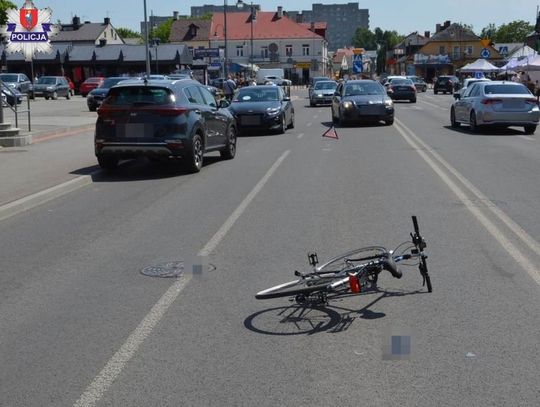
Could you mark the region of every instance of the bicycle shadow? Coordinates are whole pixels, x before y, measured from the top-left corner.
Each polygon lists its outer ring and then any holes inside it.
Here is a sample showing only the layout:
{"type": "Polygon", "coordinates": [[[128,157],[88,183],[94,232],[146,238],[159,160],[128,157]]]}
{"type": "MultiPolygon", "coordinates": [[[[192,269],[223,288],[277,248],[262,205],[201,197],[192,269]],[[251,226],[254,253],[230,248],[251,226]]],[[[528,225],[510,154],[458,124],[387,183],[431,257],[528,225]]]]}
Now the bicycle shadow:
{"type": "Polygon", "coordinates": [[[397,297],[428,293],[421,290],[409,292],[374,289],[361,294],[346,293],[329,295],[327,304],[307,305],[292,304],[288,306],[275,307],[259,311],[247,317],[244,321],[244,327],[255,333],[276,336],[311,335],[322,333],[338,333],[343,332],[350,328],[355,320],[359,318],[369,320],[384,318],[387,314],[369,309],[385,298],[397,297]],[[353,309],[334,304],[350,297],[358,297],[359,295],[363,297],[370,295],[378,295],[375,299],[359,309],[353,309]]]}

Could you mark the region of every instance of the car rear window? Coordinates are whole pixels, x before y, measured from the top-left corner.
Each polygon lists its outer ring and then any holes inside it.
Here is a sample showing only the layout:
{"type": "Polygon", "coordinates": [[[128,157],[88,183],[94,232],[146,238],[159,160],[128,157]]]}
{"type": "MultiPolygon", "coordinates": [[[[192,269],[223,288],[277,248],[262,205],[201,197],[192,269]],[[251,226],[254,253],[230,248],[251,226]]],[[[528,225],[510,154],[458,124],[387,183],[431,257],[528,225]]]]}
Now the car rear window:
{"type": "Polygon", "coordinates": [[[518,84],[499,84],[497,85],[489,85],[485,86],[484,90],[485,94],[530,94],[530,92],[524,85],[518,84]]]}
{"type": "Polygon", "coordinates": [[[102,81],[102,79],[100,78],[89,78],[84,82],[89,83],[98,83],[102,81]]]}
{"type": "Polygon", "coordinates": [[[109,95],[104,103],[104,104],[115,106],[137,105],[135,104],[143,105],[147,104],[154,105],[163,105],[172,103],[174,99],[172,91],[170,89],[161,87],[141,86],[123,86],[125,87],[113,88],[109,91],[109,95]]]}

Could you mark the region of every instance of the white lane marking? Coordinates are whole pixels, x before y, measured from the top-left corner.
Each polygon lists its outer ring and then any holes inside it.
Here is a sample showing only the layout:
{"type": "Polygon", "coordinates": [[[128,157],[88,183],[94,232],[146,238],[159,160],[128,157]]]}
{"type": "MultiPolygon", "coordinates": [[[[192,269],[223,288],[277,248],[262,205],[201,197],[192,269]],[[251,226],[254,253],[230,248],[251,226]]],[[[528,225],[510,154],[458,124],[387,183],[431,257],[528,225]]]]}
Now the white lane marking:
{"type": "Polygon", "coordinates": [[[313,123],[309,122],[305,125],[308,127],[310,127],[312,124],[313,123]]]}
{"type": "Polygon", "coordinates": [[[314,115],[313,118],[316,119],[317,119],[318,115],[314,115]]]}
{"type": "Polygon", "coordinates": [[[101,171],[97,171],[87,175],[80,176],[71,180],[17,200],[4,205],[0,206],[0,221],[40,205],[49,201],[76,190],[93,182],[92,177],[101,171]]]}
{"type": "Polygon", "coordinates": [[[297,139],[301,139],[304,135],[304,133],[300,133],[297,137],[297,139]]]}
{"type": "Polygon", "coordinates": [[[531,141],[536,141],[535,138],[528,136],[522,135],[518,135],[518,137],[519,137],[526,140],[531,141]]]}
{"type": "MultiPolygon", "coordinates": [[[[172,284],[135,329],[92,382],[78,400],[74,403],[74,407],[86,407],[95,406],[119,375],[127,364],[134,356],[143,342],[152,332],[184,288],[188,285],[192,277],[190,273],[185,273],[182,277],[172,284]]],[[[199,252],[198,256],[208,256],[218,245],[270,178],[291,151],[287,150],[283,153],[233,212],[217,232],[199,252]]]]}
{"type": "Polygon", "coordinates": [[[424,103],[428,105],[436,108],[442,110],[446,110],[444,111],[448,110],[448,108],[444,108],[436,104],[432,103],[422,100],[419,101],[422,103],[424,103]]]}
{"type": "MultiPolygon", "coordinates": [[[[418,153],[426,162],[439,176],[449,188],[462,202],[484,227],[532,278],[540,286],[540,272],[534,264],[513,244],[511,240],[504,235],[503,231],[488,219],[481,209],[476,206],[467,196],[465,192],[446,174],[441,166],[446,168],[447,171],[458,179],[471,193],[475,195],[484,202],[492,202],[486,197],[461,174],[403,124],[400,120],[396,119],[397,124],[396,129],[411,146],[416,149],[418,153]],[[433,159],[424,151],[429,151],[430,155],[435,159],[433,159]]],[[[537,242],[495,205],[487,205],[486,209],[490,211],[504,223],[530,248],[540,257],[540,244],[537,242]]]]}

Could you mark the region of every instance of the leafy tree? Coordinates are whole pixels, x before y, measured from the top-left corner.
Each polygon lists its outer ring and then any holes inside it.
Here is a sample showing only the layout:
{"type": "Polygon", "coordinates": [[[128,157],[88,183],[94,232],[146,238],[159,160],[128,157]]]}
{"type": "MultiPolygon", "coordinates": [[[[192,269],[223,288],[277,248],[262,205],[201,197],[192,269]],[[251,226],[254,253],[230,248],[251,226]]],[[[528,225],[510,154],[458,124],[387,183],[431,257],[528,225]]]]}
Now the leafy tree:
{"type": "Polygon", "coordinates": [[[156,28],[152,29],[149,34],[150,34],[149,38],[151,42],[151,40],[156,38],[159,39],[160,43],[168,43],[169,41],[170,34],[172,25],[174,21],[172,17],[166,21],[161,24],[156,28]]]}
{"type": "Polygon", "coordinates": [[[497,29],[496,25],[492,23],[491,22],[488,26],[483,28],[479,36],[483,39],[494,39],[496,36],[498,30],[497,29]]]}
{"type": "Polygon", "coordinates": [[[6,25],[7,23],[7,15],[6,11],[12,8],[17,9],[18,7],[10,1],[8,0],[0,0],[0,25],[6,25]]]}
{"type": "Polygon", "coordinates": [[[494,42],[505,43],[523,43],[526,37],[534,30],[534,26],[525,21],[521,20],[516,20],[518,21],[513,21],[507,24],[504,24],[499,27],[493,39],[494,42]]]}
{"type": "Polygon", "coordinates": [[[138,38],[138,39],[142,38],[141,34],[140,33],[135,31],[128,28],[121,27],[116,29],[117,34],[122,38],[138,38]]]}
{"type": "Polygon", "coordinates": [[[377,47],[376,38],[374,33],[368,29],[363,27],[358,27],[352,40],[353,46],[359,48],[363,48],[367,50],[375,50],[377,47]]]}

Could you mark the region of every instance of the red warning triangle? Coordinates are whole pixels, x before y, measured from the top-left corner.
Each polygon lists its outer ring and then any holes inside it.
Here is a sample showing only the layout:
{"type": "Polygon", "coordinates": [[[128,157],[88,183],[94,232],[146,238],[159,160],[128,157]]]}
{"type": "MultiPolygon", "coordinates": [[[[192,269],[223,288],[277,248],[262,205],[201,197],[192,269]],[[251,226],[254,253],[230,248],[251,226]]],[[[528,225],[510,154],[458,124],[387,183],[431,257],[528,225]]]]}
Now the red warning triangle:
{"type": "Polygon", "coordinates": [[[326,137],[330,138],[339,139],[338,135],[333,125],[332,127],[331,127],[323,133],[322,137],[326,137]]]}

